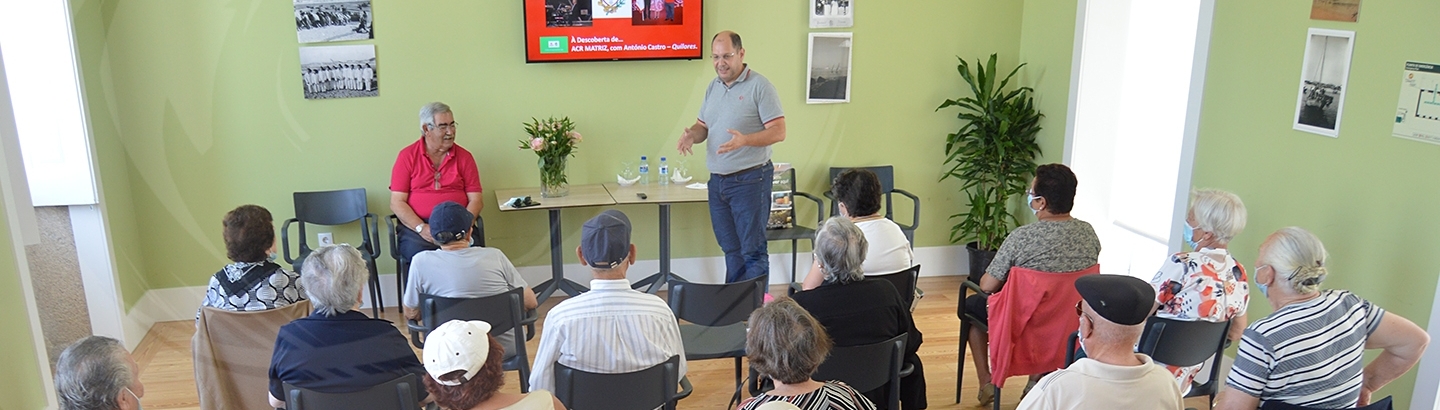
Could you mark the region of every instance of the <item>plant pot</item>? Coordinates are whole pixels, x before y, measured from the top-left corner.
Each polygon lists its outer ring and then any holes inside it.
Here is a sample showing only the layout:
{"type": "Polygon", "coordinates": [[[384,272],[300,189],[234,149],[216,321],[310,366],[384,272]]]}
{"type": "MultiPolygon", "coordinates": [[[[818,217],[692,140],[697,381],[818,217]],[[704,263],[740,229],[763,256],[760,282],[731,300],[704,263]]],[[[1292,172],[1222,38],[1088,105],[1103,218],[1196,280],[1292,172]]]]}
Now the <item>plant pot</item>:
{"type": "Polygon", "coordinates": [[[996,250],[983,250],[977,248],[977,242],[970,242],[966,244],[969,260],[969,280],[978,284],[986,269],[991,263],[996,255],[996,250]]]}
{"type": "Polygon", "coordinates": [[[538,162],[538,166],[540,170],[541,184],[541,194],[543,198],[553,198],[562,197],[568,194],[568,182],[565,174],[566,170],[566,157],[562,156],[558,158],[540,158],[538,162]]]}

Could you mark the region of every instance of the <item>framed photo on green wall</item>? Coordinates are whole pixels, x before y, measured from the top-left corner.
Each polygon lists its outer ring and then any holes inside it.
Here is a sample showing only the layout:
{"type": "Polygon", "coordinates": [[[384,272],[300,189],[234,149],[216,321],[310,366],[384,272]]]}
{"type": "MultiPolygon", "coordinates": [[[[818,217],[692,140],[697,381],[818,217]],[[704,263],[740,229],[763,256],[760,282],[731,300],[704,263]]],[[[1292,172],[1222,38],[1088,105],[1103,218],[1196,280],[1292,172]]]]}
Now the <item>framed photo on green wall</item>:
{"type": "Polygon", "coordinates": [[[1303,62],[1293,126],[1294,129],[1337,138],[1341,118],[1353,47],[1354,31],[1346,31],[1310,28],[1307,35],[1306,50],[1303,62]]]}

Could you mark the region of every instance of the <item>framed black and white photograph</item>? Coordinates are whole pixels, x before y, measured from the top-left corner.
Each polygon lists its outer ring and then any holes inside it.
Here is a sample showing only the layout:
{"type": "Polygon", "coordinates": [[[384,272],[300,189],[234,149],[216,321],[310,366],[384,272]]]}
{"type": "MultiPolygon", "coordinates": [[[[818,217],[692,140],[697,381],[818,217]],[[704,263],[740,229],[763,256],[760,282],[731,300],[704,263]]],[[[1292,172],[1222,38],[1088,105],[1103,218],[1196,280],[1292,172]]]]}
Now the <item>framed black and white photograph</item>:
{"type": "Polygon", "coordinates": [[[814,5],[810,10],[810,28],[846,28],[853,27],[854,5],[854,0],[804,0],[814,5]]]}
{"type": "Polygon", "coordinates": [[[370,0],[294,0],[295,19],[298,39],[300,43],[312,43],[374,39],[373,17],[370,0]]]}
{"type": "Polygon", "coordinates": [[[1309,28],[1293,126],[1294,129],[1332,137],[1338,137],[1345,93],[1353,47],[1355,32],[1313,28],[1309,28]]]}
{"type": "Polygon", "coordinates": [[[837,32],[833,33],[809,33],[809,51],[807,67],[807,95],[806,102],[810,104],[829,103],[844,103],[850,101],[850,79],[852,32],[837,32]]]}
{"type": "Polygon", "coordinates": [[[304,98],[309,99],[372,97],[378,95],[378,78],[376,68],[376,57],[374,44],[363,45],[321,46],[301,47],[299,51],[302,78],[304,87],[304,98]]]}

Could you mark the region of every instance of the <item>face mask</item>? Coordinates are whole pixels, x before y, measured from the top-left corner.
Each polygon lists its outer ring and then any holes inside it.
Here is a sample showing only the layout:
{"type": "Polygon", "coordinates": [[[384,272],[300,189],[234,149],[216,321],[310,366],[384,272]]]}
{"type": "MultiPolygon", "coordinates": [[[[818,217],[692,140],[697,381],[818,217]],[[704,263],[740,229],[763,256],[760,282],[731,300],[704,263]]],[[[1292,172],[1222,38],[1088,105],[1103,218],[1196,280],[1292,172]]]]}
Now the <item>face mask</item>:
{"type": "MultiPolygon", "coordinates": [[[[1041,196],[1037,196],[1032,194],[1027,194],[1027,208],[1031,204],[1038,199],[1042,198],[1041,196]]],[[[1038,215],[1039,209],[1030,208],[1032,215],[1038,215]]]]}
{"type": "Polygon", "coordinates": [[[1194,239],[1194,232],[1195,228],[1188,223],[1188,220],[1184,225],[1183,235],[1183,239],[1186,243],[1190,245],[1193,250],[1199,250],[1198,243],[1194,239]]]}
{"type": "Polygon", "coordinates": [[[127,387],[126,386],[125,390],[130,393],[135,400],[136,404],[136,409],[139,410],[143,410],[143,407],[140,402],[140,398],[131,390],[127,387]]]}
{"type": "Polygon", "coordinates": [[[1077,335],[1079,335],[1077,338],[1080,349],[1083,352],[1087,352],[1086,354],[1088,357],[1088,352],[1085,347],[1083,332],[1083,323],[1077,331],[1077,335]]]}
{"type": "Polygon", "coordinates": [[[1256,276],[1256,284],[1257,286],[1265,297],[1268,298],[1268,286],[1264,284],[1259,282],[1258,275],[1260,269],[1269,266],[1267,265],[1263,265],[1255,270],[1256,276]]]}
{"type": "Polygon", "coordinates": [[[269,262],[273,262],[277,260],[279,255],[275,252],[269,252],[267,255],[267,261],[269,262]]]}

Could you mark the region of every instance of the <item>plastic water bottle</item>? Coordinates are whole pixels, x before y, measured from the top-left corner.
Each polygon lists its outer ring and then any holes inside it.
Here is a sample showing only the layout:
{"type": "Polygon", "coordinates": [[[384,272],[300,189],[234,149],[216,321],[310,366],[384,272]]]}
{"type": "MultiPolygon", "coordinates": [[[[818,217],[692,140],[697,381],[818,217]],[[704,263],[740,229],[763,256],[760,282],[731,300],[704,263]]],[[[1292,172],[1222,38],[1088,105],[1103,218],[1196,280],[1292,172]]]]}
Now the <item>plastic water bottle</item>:
{"type": "Polygon", "coordinates": [[[639,165],[640,185],[646,185],[650,184],[648,157],[646,156],[641,156],[639,165]]]}
{"type": "Polygon", "coordinates": [[[661,156],[659,162],[659,185],[667,185],[671,184],[669,168],[666,161],[666,157],[661,156]]]}

